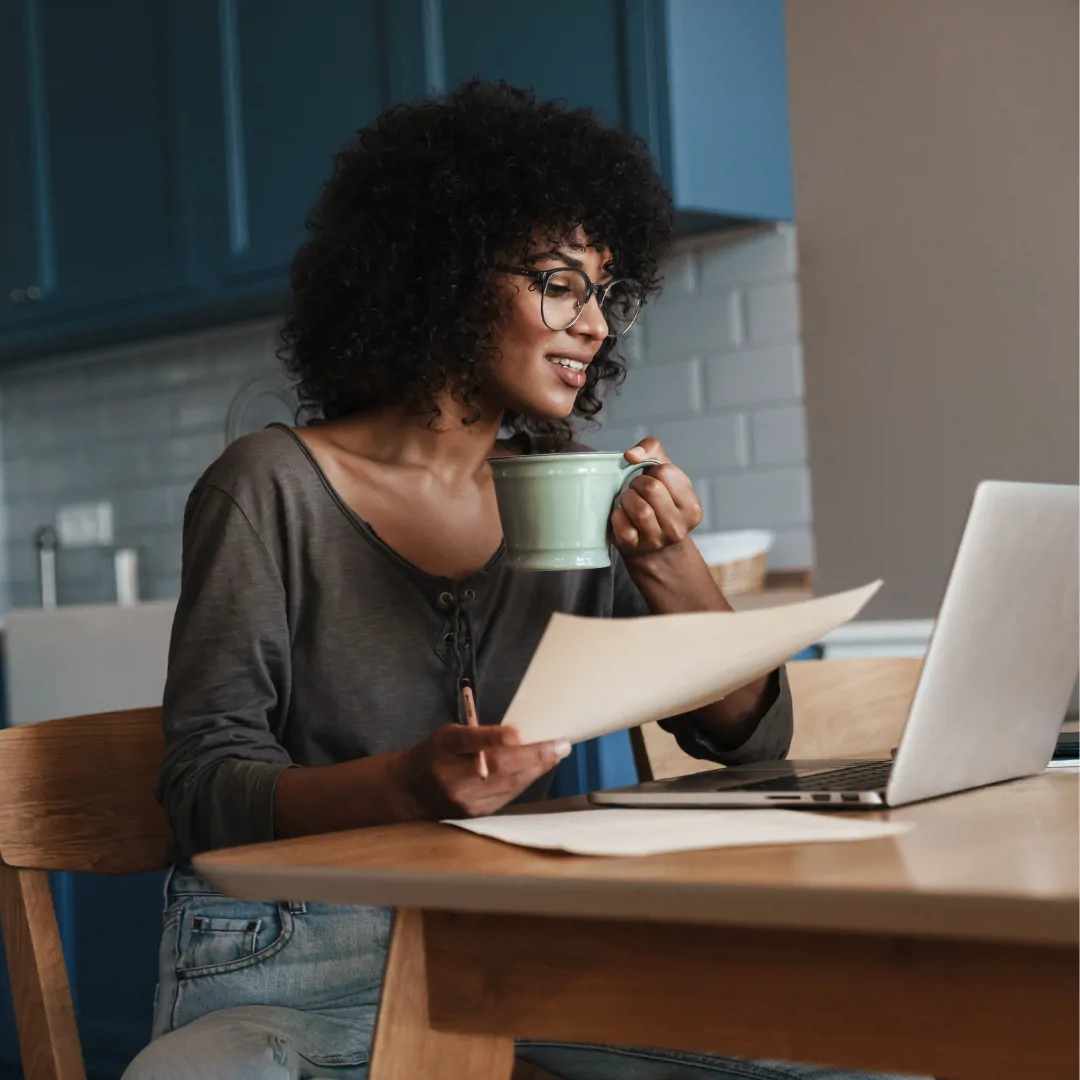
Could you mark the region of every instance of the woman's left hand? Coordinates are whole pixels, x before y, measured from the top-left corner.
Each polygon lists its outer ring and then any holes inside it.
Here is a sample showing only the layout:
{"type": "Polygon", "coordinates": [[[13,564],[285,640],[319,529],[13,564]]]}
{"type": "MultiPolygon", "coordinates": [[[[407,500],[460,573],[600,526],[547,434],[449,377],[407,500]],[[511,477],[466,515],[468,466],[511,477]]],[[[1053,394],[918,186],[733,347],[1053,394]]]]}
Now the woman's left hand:
{"type": "Polygon", "coordinates": [[[664,463],[633,479],[629,489],[620,498],[611,518],[612,535],[616,546],[628,564],[650,558],[684,543],[692,530],[701,523],[703,514],[701,504],[687,475],[669,461],[658,439],[647,437],[625,453],[626,461],[635,463],[654,458],[664,463]]]}

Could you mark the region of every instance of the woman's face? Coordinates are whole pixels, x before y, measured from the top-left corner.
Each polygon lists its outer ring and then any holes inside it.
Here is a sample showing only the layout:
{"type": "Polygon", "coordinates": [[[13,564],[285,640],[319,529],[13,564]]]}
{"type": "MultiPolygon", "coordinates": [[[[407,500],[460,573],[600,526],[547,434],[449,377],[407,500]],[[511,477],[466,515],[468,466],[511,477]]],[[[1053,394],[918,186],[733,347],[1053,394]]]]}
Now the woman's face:
{"type": "MultiPolygon", "coordinates": [[[[507,314],[495,340],[501,354],[486,367],[482,379],[484,396],[496,407],[543,419],[564,419],[572,413],[579,392],[586,383],[586,369],[608,336],[608,326],[594,296],[590,298],[574,324],[567,329],[551,330],[542,317],[540,282],[510,273],[500,273],[497,279],[506,293],[507,314]]],[[[560,266],[583,270],[592,282],[603,285],[613,277],[604,267],[611,259],[609,250],[592,247],[580,230],[574,237],[554,245],[539,243],[530,250],[528,258],[512,265],[542,270],[560,266]]]]}

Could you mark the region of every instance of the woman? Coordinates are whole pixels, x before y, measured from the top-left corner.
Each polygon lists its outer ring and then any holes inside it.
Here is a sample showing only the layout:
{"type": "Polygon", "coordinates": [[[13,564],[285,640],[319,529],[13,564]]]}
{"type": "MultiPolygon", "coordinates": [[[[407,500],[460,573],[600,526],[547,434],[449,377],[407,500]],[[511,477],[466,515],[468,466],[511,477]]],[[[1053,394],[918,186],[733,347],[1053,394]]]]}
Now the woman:
{"type": "MultiPolygon", "coordinates": [[[[165,700],[166,753],[157,790],[185,857],[211,848],[381,823],[493,812],[513,800],[542,798],[566,743],[525,744],[499,723],[551,613],[561,611],[601,617],[728,608],[687,534],[701,521],[701,507],[685,474],[668,463],[637,479],[611,520],[619,557],[611,569],[538,575],[505,567],[488,458],[568,445],[577,424],[600,411],[600,390],[622,376],[617,342],[652,291],[671,230],[671,206],[642,144],[593,119],[502,87],[473,84],[444,100],[390,110],[341,152],[293,268],[294,307],[283,332],[299,394],[321,421],[298,430],[276,427],[239,439],[210,467],[191,494],[185,517],[182,591],[173,632],[165,700]],[[484,727],[459,723],[459,679],[472,678],[484,727]],[[479,778],[475,755],[484,750],[491,776],[479,778]]],[[[184,858],[169,877],[153,1042],[128,1069],[128,1080],[173,1077],[364,1077],[392,915],[382,909],[242,903],[214,893],[184,858]]],[[[690,754],[728,762],[782,757],[791,736],[791,709],[782,672],[772,673],[714,705],[666,724],[690,754]]],[[[522,1044],[519,1055],[568,1080],[806,1076],[798,1067],[694,1058],[655,1052],[522,1044]]],[[[664,454],[649,438],[626,453],[631,461],[664,454]]]]}

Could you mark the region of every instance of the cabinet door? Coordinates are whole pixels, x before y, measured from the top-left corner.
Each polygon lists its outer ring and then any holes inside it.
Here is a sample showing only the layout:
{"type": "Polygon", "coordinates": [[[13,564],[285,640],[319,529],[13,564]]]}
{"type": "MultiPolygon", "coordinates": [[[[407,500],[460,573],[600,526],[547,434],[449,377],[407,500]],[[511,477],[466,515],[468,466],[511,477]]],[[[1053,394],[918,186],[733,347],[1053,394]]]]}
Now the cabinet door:
{"type": "Polygon", "coordinates": [[[3,947],[0,941],[0,1080],[19,1076],[19,1051],[10,988],[10,981],[3,947]]]}
{"type": "Polygon", "coordinates": [[[221,257],[222,275],[230,292],[285,287],[290,260],[303,237],[305,218],[331,171],[334,154],[357,130],[375,118],[383,104],[378,2],[369,0],[218,0],[220,43],[223,132],[225,150],[222,189],[228,233],[221,257]]]}
{"type": "Polygon", "coordinates": [[[790,220],[794,215],[789,140],[784,17],[784,0],[669,0],[666,10],[667,78],[671,124],[669,177],[677,206],[682,210],[749,220],[790,220]]]}
{"type": "Polygon", "coordinates": [[[64,923],[66,932],[65,949],[68,958],[78,1026],[89,1075],[119,1077],[127,1063],[150,1041],[162,922],[162,871],[119,877],[79,874],[67,874],[71,908],[64,923]]]}
{"type": "Polygon", "coordinates": [[[96,313],[148,304],[181,294],[190,282],[183,211],[182,152],[175,139],[179,89],[169,47],[172,0],[3,0],[4,87],[11,92],[12,123],[5,137],[4,222],[0,250],[14,256],[3,272],[8,319],[51,326],[91,309],[96,313]],[[12,304],[13,290],[22,303],[12,304]]]}
{"type": "Polygon", "coordinates": [[[627,74],[623,44],[623,0],[590,0],[589,4],[549,5],[512,4],[501,0],[443,0],[440,7],[442,62],[446,88],[453,88],[475,75],[533,90],[540,99],[562,99],[573,106],[592,106],[608,123],[626,124],[627,74]]]}
{"type": "Polygon", "coordinates": [[[20,316],[26,300],[26,287],[35,279],[32,181],[29,156],[29,116],[23,52],[21,48],[22,22],[21,5],[13,0],[0,0],[0,98],[5,104],[5,116],[0,128],[0,328],[20,316]]]}

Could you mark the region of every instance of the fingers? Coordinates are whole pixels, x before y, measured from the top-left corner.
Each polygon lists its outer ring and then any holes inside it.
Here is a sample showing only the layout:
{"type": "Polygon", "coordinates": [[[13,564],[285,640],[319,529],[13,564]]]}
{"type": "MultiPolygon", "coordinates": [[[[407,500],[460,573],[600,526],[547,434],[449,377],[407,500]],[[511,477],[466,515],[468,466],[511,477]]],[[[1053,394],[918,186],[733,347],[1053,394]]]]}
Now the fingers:
{"type": "Polygon", "coordinates": [[[637,547],[639,540],[639,533],[630,520],[624,509],[620,506],[613,511],[611,519],[611,526],[614,542],[621,551],[631,550],[637,547]]]}
{"type": "Polygon", "coordinates": [[[623,494],[619,501],[623,512],[637,531],[638,543],[646,548],[662,548],[667,544],[676,543],[687,535],[687,529],[671,496],[671,492],[658,481],[649,476],[639,476],[633,485],[643,482],[641,487],[633,486],[623,494]]]}
{"type": "Polygon", "coordinates": [[[501,777],[512,777],[529,776],[529,782],[550,770],[568,755],[572,749],[567,741],[552,741],[525,745],[499,747],[487,754],[490,774],[501,777]]]}
{"type": "Polygon", "coordinates": [[[460,728],[468,737],[464,740],[458,738],[451,725],[440,729],[437,735],[438,749],[432,767],[432,776],[440,793],[437,814],[472,817],[494,813],[511,801],[569,754],[571,746],[563,740],[521,745],[519,735],[511,728],[460,728]],[[487,777],[479,776],[476,764],[476,750],[484,748],[488,769],[487,777]],[[467,744],[471,752],[457,752],[467,744]],[[501,734],[492,737],[488,732],[501,734]]]}
{"type": "Polygon", "coordinates": [[[439,731],[439,749],[445,754],[472,759],[480,750],[484,751],[492,774],[508,776],[535,770],[538,775],[553,767],[570,753],[571,747],[566,740],[548,741],[522,745],[518,734],[513,728],[498,726],[467,727],[462,725],[447,725],[439,731]]]}
{"type": "Polygon", "coordinates": [[[438,744],[441,751],[457,755],[475,755],[479,751],[520,744],[520,736],[513,728],[494,725],[470,727],[459,724],[449,724],[440,728],[437,733],[438,744]]]}
{"type": "Polygon", "coordinates": [[[624,454],[628,462],[637,463],[652,458],[663,462],[634,479],[628,489],[621,494],[610,520],[612,535],[615,544],[625,557],[654,552],[682,543],[703,519],[702,506],[686,473],[671,463],[658,440],[648,436],[624,454]]]}
{"type": "Polygon", "coordinates": [[[671,460],[666,456],[660,441],[653,437],[645,437],[625,453],[626,460],[632,463],[637,463],[650,458],[666,463],[671,460]]]}
{"type": "MultiPolygon", "coordinates": [[[[701,506],[686,475],[673,466],[662,466],[652,475],[639,476],[620,498],[620,507],[626,518],[625,524],[620,523],[628,539],[632,529],[637,535],[637,545],[651,550],[679,543],[700,523],[702,516],[701,506]]],[[[613,514],[612,527],[618,543],[619,536],[613,514]]]]}
{"type": "Polygon", "coordinates": [[[701,505],[690,479],[684,471],[671,463],[650,469],[648,473],[636,478],[630,486],[648,499],[648,492],[655,490],[655,484],[663,485],[677,509],[692,516],[694,512],[701,514],[701,505]],[[639,487],[639,481],[652,481],[653,483],[643,483],[639,487]]]}

